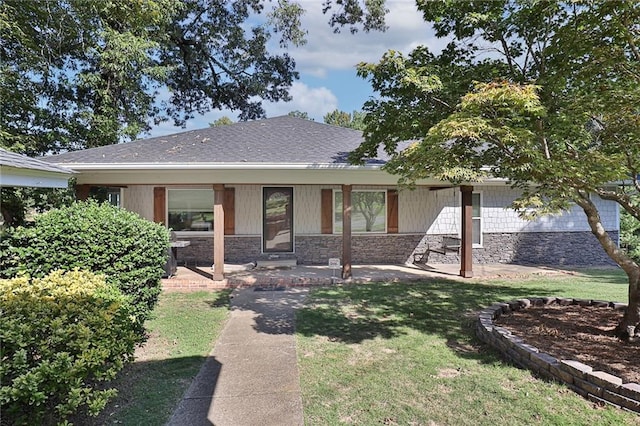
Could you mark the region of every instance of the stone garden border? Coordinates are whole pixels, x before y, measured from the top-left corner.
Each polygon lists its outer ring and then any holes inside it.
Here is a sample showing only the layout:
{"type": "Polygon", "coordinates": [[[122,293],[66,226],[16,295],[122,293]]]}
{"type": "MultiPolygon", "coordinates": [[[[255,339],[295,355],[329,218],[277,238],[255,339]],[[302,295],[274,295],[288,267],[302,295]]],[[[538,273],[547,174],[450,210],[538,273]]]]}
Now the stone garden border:
{"type": "Polygon", "coordinates": [[[586,398],[597,403],[605,403],[640,414],[640,383],[623,383],[623,379],[602,371],[594,371],[592,367],[574,360],[559,360],[552,356],[542,352],[537,348],[528,344],[521,338],[516,336],[505,328],[494,325],[493,321],[503,314],[533,306],[539,306],[556,304],[561,305],[573,305],[601,307],[609,307],[613,309],[623,309],[628,305],[620,303],[594,300],[548,297],[532,297],[497,303],[479,312],[476,333],[479,338],[499,351],[509,360],[519,366],[533,371],[541,377],[566,384],[569,388],[586,398]]]}

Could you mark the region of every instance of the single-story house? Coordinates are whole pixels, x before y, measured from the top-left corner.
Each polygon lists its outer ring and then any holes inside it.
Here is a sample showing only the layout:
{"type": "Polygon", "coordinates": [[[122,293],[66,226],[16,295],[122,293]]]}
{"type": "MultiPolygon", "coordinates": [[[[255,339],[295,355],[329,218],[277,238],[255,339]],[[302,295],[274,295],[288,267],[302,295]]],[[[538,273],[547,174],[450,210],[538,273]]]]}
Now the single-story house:
{"type": "MultiPolygon", "coordinates": [[[[178,239],[190,240],[190,245],[178,251],[179,260],[214,264],[214,276],[222,278],[224,263],[242,263],[265,259],[293,259],[300,264],[326,264],[330,258],[342,258],[343,276],[350,276],[351,263],[404,263],[412,260],[428,246],[437,249],[428,253],[430,263],[461,263],[461,275],[471,276],[471,262],[565,265],[599,265],[611,263],[588,227],[585,215],[578,207],[561,215],[526,221],[506,207],[520,194],[503,180],[497,179],[455,187],[446,182],[431,179],[418,182],[415,190],[398,188],[397,177],[380,170],[386,159],[384,155],[359,167],[347,163],[347,154],[362,142],[362,132],[287,116],[273,118],[185,132],[62,154],[43,158],[48,163],[76,170],[79,198],[86,197],[91,187],[107,187],[118,196],[121,206],[173,229],[178,239]],[[461,245],[451,250],[438,250],[446,236],[461,237],[461,245]]],[[[595,197],[604,225],[615,239],[619,233],[619,215],[616,203],[595,197]]]]}
{"type": "Polygon", "coordinates": [[[68,188],[68,180],[72,177],[73,171],[63,167],[59,167],[53,164],[34,158],[4,150],[0,148],[0,187],[29,187],[52,188],[68,188]]]}

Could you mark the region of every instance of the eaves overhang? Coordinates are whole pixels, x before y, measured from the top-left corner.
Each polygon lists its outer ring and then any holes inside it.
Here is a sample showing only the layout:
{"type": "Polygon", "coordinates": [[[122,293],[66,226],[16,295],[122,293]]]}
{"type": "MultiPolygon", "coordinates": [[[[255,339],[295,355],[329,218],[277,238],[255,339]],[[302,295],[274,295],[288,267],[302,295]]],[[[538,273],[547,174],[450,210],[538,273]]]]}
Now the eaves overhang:
{"type": "MultiPolygon", "coordinates": [[[[149,185],[199,185],[226,184],[230,185],[257,184],[306,185],[306,184],[335,185],[347,184],[354,185],[374,185],[397,186],[399,177],[391,174],[382,169],[382,164],[351,165],[344,163],[267,163],[263,162],[221,163],[203,163],[79,163],[67,164],[77,171],[77,184],[102,185],[106,186],[149,185]]],[[[436,187],[448,187],[452,184],[435,179],[422,179],[415,184],[436,187]]],[[[489,179],[481,185],[504,185],[504,181],[489,179]]]]}
{"type": "Polygon", "coordinates": [[[74,163],[70,164],[62,163],[58,164],[61,166],[65,165],[73,167],[75,171],[102,170],[124,170],[131,171],[135,170],[146,171],[187,170],[307,170],[324,169],[347,170],[381,170],[382,164],[353,165],[341,163],[254,163],[247,162],[235,163],[206,163],[198,162],[196,163],[74,163]]]}
{"type": "Polygon", "coordinates": [[[5,166],[0,166],[0,187],[25,187],[48,188],[67,188],[69,179],[75,173],[70,170],[60,171],[56,171],[33,169],[18,167],[5,166]]]}

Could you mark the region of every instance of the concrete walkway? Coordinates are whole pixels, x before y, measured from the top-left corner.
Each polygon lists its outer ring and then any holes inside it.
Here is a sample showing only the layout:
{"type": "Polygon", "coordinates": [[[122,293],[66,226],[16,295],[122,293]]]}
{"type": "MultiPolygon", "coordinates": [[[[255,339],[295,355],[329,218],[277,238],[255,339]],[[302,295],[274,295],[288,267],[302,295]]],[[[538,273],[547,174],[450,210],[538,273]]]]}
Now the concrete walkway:
{"type": "Polygon", "coordinates": [[[190,387],[168,424],[172,426],[217,426],[256,425],[260,426],[279,425],[303,425],[303,417],[294,333],[294,323],[295,309],[301,306],[307,294],[307,288],[257,288],[236,289],[233,294],[230,317],[210,356],[190,387]]]}

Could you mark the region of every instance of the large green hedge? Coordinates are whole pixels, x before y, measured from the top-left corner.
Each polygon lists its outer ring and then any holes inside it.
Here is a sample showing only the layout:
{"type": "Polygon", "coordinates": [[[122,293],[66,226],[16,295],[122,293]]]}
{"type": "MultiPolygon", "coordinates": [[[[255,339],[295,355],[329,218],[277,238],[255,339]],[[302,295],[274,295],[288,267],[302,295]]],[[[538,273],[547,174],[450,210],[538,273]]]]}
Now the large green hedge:
{"type": "Polygon", "coordinates": [[[67,207],[53,210],[37,216],[34,225],[7,230],[0,245],[0,278],[11,278],[20,273],[26,273],[33,277],[42,277],[55,269],[72,270],[76,268],[104,274],[107,282],[115,284],[124,294],[131,296],[140,336],[143,336],[143,323],[148,317],[156,302],[161,289],[161,278],[166,260],[168,245],[168,231],[162,226],[148,221],[133,213],[106,203],[100,204],[94,201],[74,203],[67,207]]]}
{"type": "Polygon", "coordinates": [[[133,356],[135,345],[138,339],[129,298],[121,293],[114,285],[106,283],[103,276],[83,271],[56,271],[40,279],[31,279],[26,276],[0,281],[0,414],[2,424],[23,425],[56,424],[77,413],[97,414],[103,409],[108,399],[117,393],[115,389],[106,389],[104,382],[111,380],[133,356]]]}

